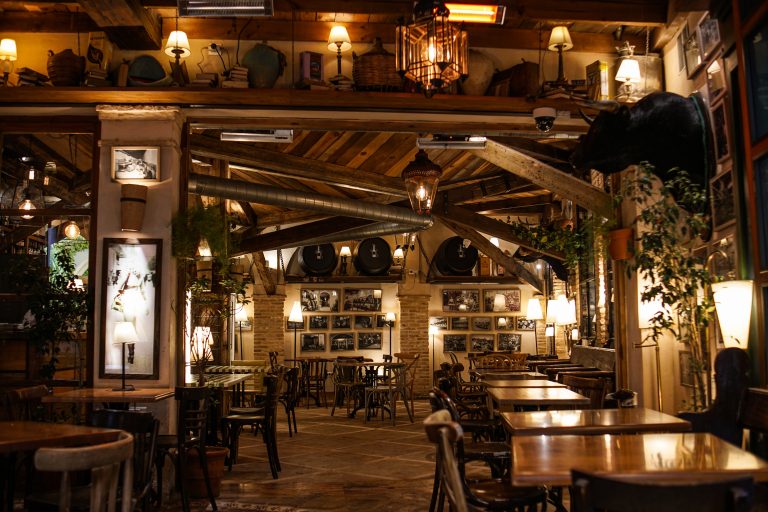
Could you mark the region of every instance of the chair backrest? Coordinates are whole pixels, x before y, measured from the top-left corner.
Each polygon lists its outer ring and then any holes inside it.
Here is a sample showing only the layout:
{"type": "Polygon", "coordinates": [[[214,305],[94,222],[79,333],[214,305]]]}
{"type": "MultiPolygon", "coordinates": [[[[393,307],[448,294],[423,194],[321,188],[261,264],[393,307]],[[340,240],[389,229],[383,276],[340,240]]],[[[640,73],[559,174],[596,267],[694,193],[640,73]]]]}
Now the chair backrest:
{"type": "Polygon", "coordinates": [[[89,512],[113,512],[117,509],[119,496],[119,509],[123,512],[129,512],[132,508],[133,466],[133,435],[122,431],[117,441],[98,445],[70,448],[39,448],[35,454],[34,461],[36,470],[62,473],[59,495],[59,512],[68,511],[70,507],[71,495],[71,472],[91,470],[90,502],[89,512]],[[122,493],[117,491],[122,468],[122,493]]]}
{"type": "Polygon", "coordinates": [[[309,380],[324,380],[327,376],[327,361],[323,359],[311,359],[307,361],[307,374],[309,380]]]}
{"type": "Polygon", "coordinates": [[[7,395],[7,411],[8,419],[19,421],[40,420],[44,416],[44,412],[41,399],[49,393],[49,389],[44,385],[36,385],[11,390],[7,395]]]}
{"type": "Polygon", "coordinates": [[[748,446],[752,452],[764,458],[768,453],[768,394],[761,389],[755,389],[749,388],[745,394],[740,411],[739,422],[740,427],[749,429],[750,433],[748,446]]]}
{"type": "Polygon", "coordinates": [[[265,396],[264,409],[265,422],[268,428],[275,429],[276,421],[277,404],[279,399],[279,386],[278,377],[275,375],[266,375],[264,379],[265,396]]]}
{"type": "Polygon", "coordinates": [[[333,365],[332,380],[335,384],[351,384],[362,381],[361,374],[362,376],[362,369],[361,367],[349,364],[342,364],[345,362],[350,362],[350,358],[337,358],[333,365]]]}
{"type": "Polygon", "coordinates": [[[459,361],[458,357],[453,351],[449,351],[448,354],[449,358],[451,359],[451,363],[455,364],[460,362],[459,361]]]}
{"type": "Polygon", "coordinates": [[[288,368],[284,376],[286,385],[285,390],[280,399],[284,401],[289,408],[293,406],[298,402],[299,396],[299,368],[295,367],[288,368]]]}
{"type": "Polygon", "coordinates": [[[412,387],[416,377],[416,365],[420,358],[422,354],[416,353],[409,358],[405,358],[401,359],[407,364],[404,370],[405,376],[405,382],[408,387],[412,387]]]}
{"type": "Polygon", "coordinates": [[[521,365],[525,365],[529,355],[528,353],[513,352],[507,355],[514,365],[520,366],[521,365]]]}
{"type": "Polygon", "coordinates": [[[210,406],[211,389],[207,387],[175,387],[175,398],[178,402],[177,435],[179,447],[204,446],[206,437],[208,414],[210,406]]]}
{"type": "Polygon", "coordinates": [[[566,375],[563,379],[563,384],[569,389],[590,398],[590,408],[594,409],[598,409],[603,407],[608,387],[608,381],[601,378],[593,378],[581,377],[573,375],[566,375]]]}
{"type": "Polygon", "coordinates": [[[623,512],[678,512],[683,509],[699,512],[745,512],[750,510],[753,496],[753,479],[749,477],[717,482],[661,484],[632,483],[599,476],[573,469],[572,474],[571,501],[573,512],[595,512],[600,511],[623,512]]]}
{"type": "Polygon", "coordinates": [[[450,415],[445,411],[440,410],[431,414],[424,421],[424,426],[428,439],[436,445],[436,464],[439,468],[444,491],[449,501],[451,510],[455,512],[465,512],[469,510],[467,503],[463,480],[456,455],[456,443],[463,438],[463,431],[459,424],[451,420],[450,415]]]}
{"type": "Polygon", "coordinates": [[[111,428],[123,430],[133,435],[134,499],[138,501],[148,497],[152,484],[152,475],[156,444],[159,427],[159,421],[149,412],[103,409],[94,411],[91,415],[89,423],[95,427],[111,428]]]}
{"type": "Polygon", "coordinates": [[[269,359],[270,367],[274,369],[278,364],[278,352],[276,351],[269,351],[268,354],[269,359]]]}

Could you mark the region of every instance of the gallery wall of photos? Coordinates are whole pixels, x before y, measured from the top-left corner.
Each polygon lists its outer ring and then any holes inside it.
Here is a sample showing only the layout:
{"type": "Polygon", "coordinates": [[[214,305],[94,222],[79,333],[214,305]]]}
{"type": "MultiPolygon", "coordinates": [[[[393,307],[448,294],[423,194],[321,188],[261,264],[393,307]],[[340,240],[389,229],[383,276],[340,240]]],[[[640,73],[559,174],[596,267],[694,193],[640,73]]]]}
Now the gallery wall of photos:
{"type": "Polygon", "coordinates": [[[286,320],[287,330],[292,332],[297,327],[299,351],[303,353],[352,351],[357,350],[382,350],[385,338],[388,342],[389,327],[385,320],[385,314],[382,310],[382,290],[378,288],[319,288],[301,288],[300,293],[303,321],[298,324],[286,320]]]}

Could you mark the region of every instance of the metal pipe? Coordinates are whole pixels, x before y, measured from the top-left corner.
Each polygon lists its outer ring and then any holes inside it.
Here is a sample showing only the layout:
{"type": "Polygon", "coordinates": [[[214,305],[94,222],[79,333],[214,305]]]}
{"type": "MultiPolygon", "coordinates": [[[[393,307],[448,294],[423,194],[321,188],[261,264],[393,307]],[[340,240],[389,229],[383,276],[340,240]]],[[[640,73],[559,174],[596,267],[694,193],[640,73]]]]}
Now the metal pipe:
{"type": "MultiPolygon", "coordinates": [[[[362,239],[377,236],[396,234],[419,231],[427,227],[416,227],[394,223],[377,223],[366,226],[342,231],[329,235],[314,238],[300,242],[303,246],[322,243],[362,239]]],[[[298,244],[294,243],[280,248],[294,247],[298,244]]]]}
{"type": "Polygon", "coordinates": [[[197,194],[253,202],[264,204],[315,211],[332,215],[339,215],[407,225],[411,227],[402,229],[398,232],[411,231],[415,227],[427,228],[433,224],[432,216],[421,216],[406,208],[345,199],[314,193],[295,191],[260,185],[237,180],[219,178],[192,173],[189,178],[189,192],[197,194]]]}

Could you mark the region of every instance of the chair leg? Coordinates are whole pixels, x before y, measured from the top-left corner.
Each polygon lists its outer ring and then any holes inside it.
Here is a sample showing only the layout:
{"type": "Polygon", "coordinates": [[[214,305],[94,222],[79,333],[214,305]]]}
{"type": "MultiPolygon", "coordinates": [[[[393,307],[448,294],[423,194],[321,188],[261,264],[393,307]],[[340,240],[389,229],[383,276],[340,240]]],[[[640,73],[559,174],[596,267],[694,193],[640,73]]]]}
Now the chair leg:
{"type": "Polygon", "coordinates": [[[294,403],[291,407],[291,414],[293,422],[293,429],[296,434],[297,432],[296,416],[295,411],[295,405],[294,403]]]}
{"type": "Polygon", "coordinates": [[[176,459],[175,471],[176,477],[176,484],[180,494],[182,502],[182,508],[183,512],[190,512],[190,508],[189,497],[185,486],[184,469],[187,463],[185,450],[180,449],[177,454],[176,459]]]}
{"type": "Polygon", "coordinates": [[[206,485],[206,488],[211,506],[212,512],[217,512],[217,506],[213,492],[208,469],[207,458],[207,454],[204,446],[198,446],[198,454],[202,470],[206,485]]]}

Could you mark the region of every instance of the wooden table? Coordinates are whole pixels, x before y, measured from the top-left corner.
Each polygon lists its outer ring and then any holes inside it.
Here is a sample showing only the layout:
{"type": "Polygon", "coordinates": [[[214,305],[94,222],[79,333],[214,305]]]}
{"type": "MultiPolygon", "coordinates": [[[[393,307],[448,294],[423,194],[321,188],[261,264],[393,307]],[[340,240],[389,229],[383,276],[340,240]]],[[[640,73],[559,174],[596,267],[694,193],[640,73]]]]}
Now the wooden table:
{"type": "Polygon", "coordinates": [[[68,424],[35,422],[29,421],[0,421],[0,453],[8,453],[34,450],[41,447],[57,447],[78,445],[99,444],[114,441],[118,438],[120,430],[84,426],[68,424]]]}
{"type": "Polygon", "coordinates": [[[507,370],[497,369],[492,371],[491,370],[480,372],[476,372],[477,376],[484,381],[495,380],[529,379],[541,379],[546,380],[547,376],[543,374],[539,374],[528,370],[507,370]]]}
{"type": "Polygon", "coordinates": [[[212,366],[205,367],[205,374],[224,374],[228,373],[235,374],[242,374],[265,373],[271,368],[267,366],[227,365],[216,365],[212,366]]]}
{"type": "Polygon", "coordinates": [[[512,436],[535,435],[590,434],[609,434],[655,432],[687,432],[692,428],[689,422],[676,417],[646,408],[624,408],[622,409],[587,409],[581,410],[505,412],[500,414],[506,431],[512,436]]]}
{"type": "Polygon", "coordinates": [[[42,398],[42,403],[118,403],[122,404],[135,403],[148,403],[157,402],[174,396],[174,388],[137,388],[131,391],[115,391],[111,388],[81,388],[77,389],[64,391],[56,390],[51,394],[42,398]]]}
{"type": "Polygon", "coordinates": [[[497,409],[502,412],[509,412],[513,411],[515,407],[527,406],[544,407],[578,407],[589,406],[590,402],[589,398],[563,387],[564,388],[489,388],[487,392],[491,400],[497,405],[497,409]]]}
{"type": "Polygon", "coordinates": [[[538,485],[567,486],[571,484],[571,469],[578,469],[623,480],[643,482],[708,481],[749,476],[760,482],[768,481],[768,463],[757,457],[708,433],[675,433],[653,434],[646,433],[633,435],[574,435],[514,436],[511,441],[512,462],[511,479],[513,485],[522,486],[538,485]]]}
{"type": "Polygon", "coordinates": [[[513,379],[511,380],[492,380],[482,381],[486,386],[488,388],[565,388],[564,384],[547,380],[534,379],[513,379]]]}

